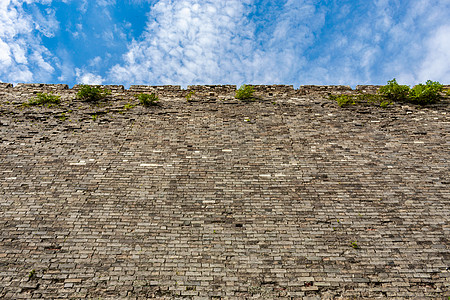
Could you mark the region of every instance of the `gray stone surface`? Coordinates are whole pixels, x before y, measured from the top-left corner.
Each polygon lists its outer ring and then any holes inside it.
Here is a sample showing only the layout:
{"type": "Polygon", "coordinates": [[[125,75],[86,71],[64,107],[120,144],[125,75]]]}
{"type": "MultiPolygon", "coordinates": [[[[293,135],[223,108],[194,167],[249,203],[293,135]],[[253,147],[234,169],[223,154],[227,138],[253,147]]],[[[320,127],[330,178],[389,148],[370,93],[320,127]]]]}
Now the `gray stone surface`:
{"type": "Polygon", "coordinates": [[[283,299],[418,298],[447,299],[450,295],[450,239],[449,178],[450,114],[448,97],[442,104],[422,108],[412,105],[393,105],[386,109],[364,105],[342,108],[323,96],[324,92],[348,92],[347,88],[310,88],[311,94],[285,86],[258,87],[263,100],[245,103],[233,99],[229,86],[188,87],[199,92],[194,102],[185,102],[185,90],[139,86],[128,90],[116,87],[106,103],[91,105],[75,100],[76,90],[29,85],[18,88],[0,85],[0,299],[56,298],[89,299],[283,299]],[[24,107],[20,105],[42,89],[61,92],[63,101],[59,107],[24,107]],[[148,108],[137,105],[136,91],[159,91],[161,100],[158,106],[148,108]]]}

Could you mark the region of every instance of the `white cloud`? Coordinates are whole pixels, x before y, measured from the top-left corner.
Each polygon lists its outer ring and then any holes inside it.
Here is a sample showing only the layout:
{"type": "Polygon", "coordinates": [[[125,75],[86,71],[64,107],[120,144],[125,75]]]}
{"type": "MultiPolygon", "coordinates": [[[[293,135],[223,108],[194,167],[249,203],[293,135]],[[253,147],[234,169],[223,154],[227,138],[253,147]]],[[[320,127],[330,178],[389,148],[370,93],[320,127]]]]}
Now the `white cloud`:
{"type": "Polygon", "coordinates": [[[96,4],[100,6],[111,6],[116,4],[116,1],[114,0],[97,0],[96,4]]]}
{"type": "Polygon", "coordinates": [[[116,65],[110,71],[109,80],[117,82],[136,83],[169,84],[177,83],[183,85],[191,84],[248,83],[292,83],[296,73],[306,62],[301,55],[316,39],[314,32],[323,26],[325,14],[322,9],[316,8],[310,0],[297,1],[287,0],[282,9],[266,12],[271,14],[272,19],[257,23],[249,17],[254,9],[252,0],[236,1],[160,0],[153,6],[148,17],[147,29],[139,41],[134,41],[128,46],[128,51],[123,57],[124,63],[116,65]]]}
{"type": "Polygon", "coordinates": [[[439,80],[443,83],[450,83],[450,26],[448,25],[436,29],[436,30],[426,42],[427,47],[425,57],[420,66],[418,73],[418,77],[419,81],[424,82],[429,79],[434,80],[439,80]]]}
{"type": "Polygon", "coordinates": [[[75,68],[73,63],[71,54],[67,49],[61,48],[61,49],[57,50],[57,54],[60,59],[61,64],[60,62],[57,66],[57,68],[61,71],[61,75],[57,78],[58,82],[64,83],[68,83],[72,81],[75,77],[74,71],[73,71],[75,68]]]}
{"type": "Polygon", "coordinates": [[[100,65],[102,62],[102,58],[99,56],[94,57],[96,58],[91,59],[88,63],[89,66],[92,67],[96,68],[100,67],[100,65]]]}
{"type": "Polygon", "coordinates": [[[181,0],[177,1],[161,0],[152,7],[146,31],[143,35],[141,41],[133,41],[129,46],[129,50],[124,56],[124,63],[113,67],[110,73],[111,80],[116,82],[165,84],[220,83],[242,81],[255,69],[251,66],[258,53],[254,53],[253,36],[253,30],[247,22],[246,5],[250,1],[213,1],[181,0]]]}
{"type": "Polygon", "coordinates": [[[47,10],[46,8],[46,15],[44,15],[37,9],[34,10],[33,15],[35,29],[42,33],[44,36],[49,37],[54,37],[55,33],[55,31],[59,29],[59,23],[56,19],[55,15],[55,11],[52,9],[48,8],[47,10]]]}
{"type": "MultiPolygon", "coordinates": [[[[37,32],[46,36],[50,37],[54,35],[54,31],[58,28],[58,22],[56,21],[54,11],[50,10],[47,11],[47,16],[43,16],[40,12],[35,12],[34,16],[25,12],[22,7],[24,1],[14,0],[1,0],[0,6],[0,80],[5,81],[18,82],[45,81],[50,79],[54,69],[52,65],[53,58],[46,48],[42,46],[41,40],[37,32]]],[[[25,2],[30,5],[36,3],[48,4],[52,1],[33,1],[29,0],[25,2]]]]}
{"type": "Polygon", "coordinates": [[[375,0],[356,7],[351,12],[345,7],[330,7],[327,18],[332,27],[322,28],[323,36],[316,40],[312,47],[315,51],[320,53],[320,57],[308,61],[309,70],[305,77],[307,82],[330,84],[334,83],[355,85],[360,84],[384,84],[389,80],[395,77],[399,82],[411,85],[431,79],[443,82],[448,82],[450,65],[444,62],[449,61],[449,36],[450,20],[447,15],[450,10],[450,2],[446,0],[431,1],[427,0],[395,1],[375,0]],[[323,69],[329,70],[325,76],[323,69]]]}
{"type": "Polygon", "coordinates": [[[409,4],[405,18],[397,23],[394,28],[393,41],[401,44],[403,48],[399,56],[395,66],[398,71],[400,81],[410,85],[420,82],[424,82],[429,79],[449,84],[450,80],[449,50],[450,42],[449,34],[450,24],[450,18],[447,17],[450,10],[450,2],[447,0],[430,1],[426,0],[416,0],[409,4]]]}
{"type": "MultiPolygon", "coordinates": [[[[73,1],[80,15],[92,8],[102,13],[96,22],[91,23],[81,16],[75,16],[70,22],[73,37],[80,41],[92,38],[102,42],[104,49],[82,60],[72,58],[71,50],[59,46],[59,53],[50,53],[40,37],[55,38],[60,26],[51,4],[57,0],[0,0],[0,80],[12,82],[43,82],[59,80],[77,80],[81,83],[99,84],[106,82],[125,84],[239,84],[243,83],[262,84],[345,84],[384,83],[395,76],[402,83],[411,84],[429,79],[450,83],[450,35],[449,0],[406,0],[392,1],[387,0],[357,1],[345,4],[332,1],[323,6],[312,0],[257,1],[253,0],[129,0],[125,2],[151,6],[144,33],[132,40],[133,24],[115,19],[120,2],[115,0],[100,0],[92,3],[86,0],[73,1]],[[117,60],[126,42],[128,47],[121,60],[117,60]],[[36,3],[47,5],[47,9],[37,9],[36,3]]],[[[71,0],[58,0],[67,3],[71,0]]]]}
{"type": "Polygon", "coordinates": [[[78,9],[82,14],[85,14],[87,11],[88,4],[88,0],[82,0],[78,9]]]}
{"type": "Polygon", "coordinates": [[[82,70],[78,68],[76,68],[76,78],[78,83],[83,84],[99,85],[103,83],[104,82],[103,78],[99,75],[92,73],[89,72],[85,70],[82,70]]]}

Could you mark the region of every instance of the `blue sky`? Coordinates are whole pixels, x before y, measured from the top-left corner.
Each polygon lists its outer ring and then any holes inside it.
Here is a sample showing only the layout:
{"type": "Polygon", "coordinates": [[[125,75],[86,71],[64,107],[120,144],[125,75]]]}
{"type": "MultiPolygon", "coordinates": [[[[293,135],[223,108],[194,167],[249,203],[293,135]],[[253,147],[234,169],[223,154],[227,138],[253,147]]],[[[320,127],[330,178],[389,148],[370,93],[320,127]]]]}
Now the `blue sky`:
{"type": "Polygon", "coordinates": [[[211,1],[183,0],[101,0],[97,1],[77,0],[0,0],[0,82],[66,83],[72,86],[77,83],[96,84],[141,84],[154,85],[175,84],[184,86],[194,84],[292,84],[296,87],[303,84],[383,84],[395,77],[400,83],[412,85],[429,79],[450,85],[450,0],[325,0],[321,1],[295,0],[268,1],[264,0],[215,0],[211,1]]]}

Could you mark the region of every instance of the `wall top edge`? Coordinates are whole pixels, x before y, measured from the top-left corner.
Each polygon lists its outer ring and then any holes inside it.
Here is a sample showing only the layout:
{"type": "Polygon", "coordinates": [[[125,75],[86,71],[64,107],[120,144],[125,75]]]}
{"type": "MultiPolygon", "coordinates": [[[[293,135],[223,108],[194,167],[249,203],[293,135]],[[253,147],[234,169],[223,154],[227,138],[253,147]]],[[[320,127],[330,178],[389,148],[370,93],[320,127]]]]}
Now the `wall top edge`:
{"type": "Polygon", "coordinates": [[[56,89],[60,89],[64,90],[65,89],[69,89],[69,86],[66,84],[51,84],[33,83],[18,83],[18,84],[14,86],[12,84],[8,84],[7,83],[8,87],[12,87],[18,89],[29,88],[56,89]]]}
{"type": "MultiPolygon", "coordinates": [[[[122,85],[91,85],[110,90],[114,92],[124,92],[128,91],[133,92],[170,92],[174,93],[190,91],[221,92],[232,92],[239,88],[235,85],[188,85],[186,89],[183,88],[179,85],[132,85],[127,89],[122,85]]],[[[258,92],[270,92],[277,91],[285,93],[288,92],[315,92],[352,91],[364,92],[365,91],[377,91],[382,85],[358,85],[353,89],[348,85],[300,85],[297,89],[292,85],[255,85],[249,84],[258,92]]],[[[31,83],[19,83],[15,85],[8,83],[0,82],[0,89],[5,90],[5,89],[39,91],[50,91],[67,90],[78,91],[82,85],[77,84],[71,88],[66,84],[53,84],[31,83]]],[[[445,90],[446,89],[450,88],[450,85],[443,85],[445,90]]]]}

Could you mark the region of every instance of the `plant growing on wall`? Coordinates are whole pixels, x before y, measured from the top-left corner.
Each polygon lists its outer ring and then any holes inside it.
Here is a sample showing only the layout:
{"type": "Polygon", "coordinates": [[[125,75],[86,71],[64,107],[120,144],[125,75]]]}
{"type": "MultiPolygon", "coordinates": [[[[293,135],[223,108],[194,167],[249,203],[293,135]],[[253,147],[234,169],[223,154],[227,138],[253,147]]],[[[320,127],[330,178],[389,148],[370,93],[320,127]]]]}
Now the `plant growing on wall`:
{"type": "Polygon", "coordinates": [[[391,80],[389,80],[387,85],[383,86],[379,89],[378,93],[393,101],[403,101],[407,100],[410,89],[407,85],[400,85],[397,83],[395,78],[391,80]]]}
{"type": "Polygon", "coordinates": [[[390,80],[387,85],[380,87],[377,94],[344,95],[330,95],[330,99],[337,101],[338,105],[342,107],[349,105],[354,105],[362,102],[378,105],[384,108],[391,104],[394,102],[406,102],[424,105],[437,102],[441,97],[441,92],[443,92],[443,85],[438,82],[436,82],[429,80],[424,84],[418,84],[411,88],[406,85],[399,85],[394,77],[394,79],[390,80]]]}
{"type": "Polygon", "coordinates": [[[51,93],[38,93],[34,98],[30,99],[28,103],[27,103],[23,105],[30,106],[42,105],[46,104],[48,105],[59,104],[60,102],[60,98],[62,98],[58,95],[54,95],[51,93]]]}
{"type": "Polygon", "coordinates": [[[77,99],[79,99],[85,102],[95,102],[99,101],[103,99],[107,96],[111,94],[110,90],[100,88],[99,86],[81,85],[81,87],[77,94],[77,99]]]}
{"type": "Polygon", "coordinates": [[[340,107],[346,106],[349,105],[355,105],[357,102],[358,98],[353,96],[347,95],[341,95],[337,96],[335,95],[331,95],[330,98],[331,100],[335,100],[340,107]]]}
{"type": "Polygon", "coordinates": [[[351,247],[355,249],[359,249],[360,248],[358,244],[357,245],[357,241],[352,241],[351,243],[351,247]]]}
{"type": "Polygon", "coordinates": [[[186,98],[185,96],[187,102],[190,102],[193,95],[195,95],[195,91],[190,91],[186,96],[186,98]]]}
{"type": "Polygon", "coordinates": [[[253,86],[243,84],[237,91],[235,97],[237,99],[245,101],[249,101],[255,98],[253,96],[254,90],[253,86]]]}
{"type": "Polygon", "coordinates": [[[150,94],[141,93],[141,94],[136,95],[136,96],[140,102],[141,105],[146,106],[152,106],[157,105],[157,103],[159,100],[158,95],[157,97],[154,93],[150,94]]]}
{"type": "Polygon", "coordinates": [[[384,108],[391,104],[391,102],[386,100],[386,98],[381,95],[365,94],[362,94],[358,95],[330,95],[330,99],[336,101],[340,107],[342,107],[350,105],[354,105],[362,103],[365,103],[379,106],[384,108]]]}
{"type": "Polygon", "coordinates": [[[440,98],[440,94],[443,90],[443,85],[438,82],[434,82],[429,80],[424,84],[419,84],[414,86],[410,91],[409,95],[409,99],[411,102],[423,105],[437,102],[440,98]]]}
{"type": "Polygon", "coordinates": [[[130,104],[132,103],[128,103],[124,105],[123,109],[125,110],[129,110],[135,107],[137,105],[130,104]]]}
{"type": "Polygon", "coordinates": [[[440,94],[443,90],[443,85],[438,82],[436,82],[429,80],[424,84],[418,84],[411,88],[405,85],[399,85],[395,79],[388,81],[388,84],[384,86],[379,89],[379,94],[384,96],[388,99],[394,101],[398,101],[409,102],[422,105],[430,104],[436,102],[441,98],[440,94]]]}

